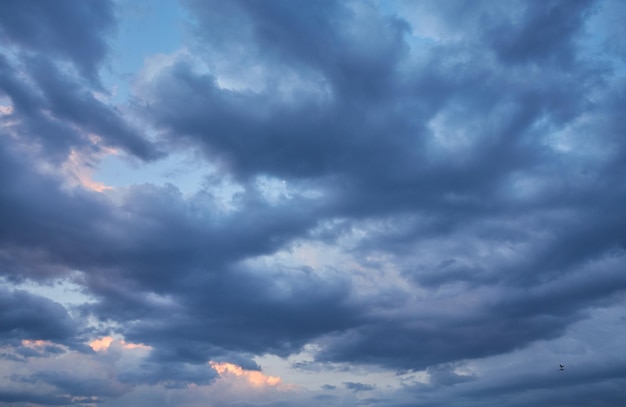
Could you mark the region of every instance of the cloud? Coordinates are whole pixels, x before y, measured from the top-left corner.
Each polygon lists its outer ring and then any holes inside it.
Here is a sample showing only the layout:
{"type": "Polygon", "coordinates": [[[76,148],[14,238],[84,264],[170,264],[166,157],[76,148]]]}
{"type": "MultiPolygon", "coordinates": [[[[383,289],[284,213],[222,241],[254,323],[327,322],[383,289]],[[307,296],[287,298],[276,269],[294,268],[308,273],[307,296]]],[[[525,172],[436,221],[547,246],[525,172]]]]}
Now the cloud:
{"type": "Polygon", "coordinates": [[[65,158],[72,148],[89,148],[98,152],[110,146],[122,148],[131,154],[145,160],[155,159],[162,154],[135,129],[128,124],[117,109],[98,100],[93,94],[93,90],[81,84],[79,80],[63,74],[55,63],[45,56],[25,57],[21,63],[12,63],[4,57],[0,59],[0,69],[6,75],[0,83],[0,88],[10,99],[12,103],[11,118],[14,124],[3,129],[24,141],[30,140],[30,148],[40,146],[45,149],[49,159],[54,161],[65,158]],[[93,145],[90,138],[94,133],[104,142],[99,145],[93,145]]]}
{"type": "Polygon", "coordinates": [[[496,23],[492,30],[488,30],[485,35],[491,43],[499,57],[506,63],[543,62],[547,59],[557,63],[570,64],[575,63],[575,44],[576,36],[584,27],[583,22],[593,11],[594,1],[585,1],[572,4],[561,1],[544,5],[528,4],[517,22],[507,21],[496,23]]]}
{"type": "Polygon", "coordinates": [[[221,377],[232,375],[245,378],[252,386],[276,386],[281,384],[281,378],[274,376],[267,376],[260,372],[256,371],[247,371],[238,366],[231,363],[226,363],[210,362],[211,367],[216,370],[221,377]]]}
{"type": "Polygon", "coordinates": [[[72,1],[63,0],[54,5],[46,2],[23,2],[10,0],[2,4],[0,15],[0,39],[14,46],[37,53],[45,53],[67,58],[75,64],[80,71],[91,79],[98,79],[98,67],[107,54],[108,48],[105,35],[111,32],[115,25],[113,1],[104,1],[94,4],[88,3],[75,5],[72,1]]]}
{"type": "Polygon", "coordinates": [[[147,59],[123,102],[102,99],[110,83],[96,80],[109,59],[121,55],[107,46],[110,32],[125,16],[110,3],[45,5],[7,2],[0,16],[0,39],[10,52],[0,57],[0,323],[4,367],[0,373],[0,401],[46,404],[159,405],[269,405],[443,405],[498,401],[507,405],[554,405],[561,397],[574,405],[599,395],[599,405],[617,404],[624,360],[611,358],[620,344],[606,339],[619,333],[626,283],[623,272],[626,247],[623,176],[625,172],[623,65],[619,40],[606,42],[621,29],[608,23],[614,1],[476,4],[275,1],[268,4],[241,0],[228,2],[183,1],[185,39],[180,50],[147,59]],[[175,184],[138,183],[112,189],[95,181],[101,161],[111,153],[137,165],[165,166],[164,156],[184,153],[209,175],[197,190],[186,194],[175,184]],[[39,284],[53,289],[58,282],[76,284],[89,302],[63,305],[35,292],[39,284]],[[307,353],[276,374],[262,365],[263,357],[291,358],[307,353]],[[317,378],[313,389],[289,385],[289,368],[317,378]],[[331,382],[320,376],[343,367],[360,376],[331,382]],[[553,369],[566,362],[565,376],[553,369]],[[386,380],[369,380],[382,370],[386,380]]]}
{"type": "Polygon", "coordinates": [[[370,390],[374,389],[375,386],[361,383],[353,382],[345,382],[344,385],[347,389],[356,392],[361,392],[370,390]]]}
{"type": "MultiPolygon", "coordinates": [[[[78,327],[76,322],[70,316],[64,307],[59,304],[44,298],[29,294],[28,292],[2,289],[0,299],[0,329],[2,333],[3,342],[13,343],[25,340],[47,340],[70,345],[75,344],[78,327]]],[[[24,342],[27,347],[31,342],[24,342]]]]}

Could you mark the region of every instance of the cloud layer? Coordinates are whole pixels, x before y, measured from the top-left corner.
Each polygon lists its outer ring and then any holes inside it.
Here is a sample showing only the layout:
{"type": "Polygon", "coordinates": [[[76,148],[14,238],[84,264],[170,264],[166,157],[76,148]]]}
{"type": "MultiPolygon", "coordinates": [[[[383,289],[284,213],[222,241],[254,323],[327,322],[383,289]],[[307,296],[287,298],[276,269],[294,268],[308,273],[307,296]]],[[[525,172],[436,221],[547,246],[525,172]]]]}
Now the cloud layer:
{"type": "MultiPolygon", "coordinates": [[[[242,406],[258,400],[270,405],[469,405],[497,403],[504,406],[613,405],[622,403],[626,369],[623,338],[626,249],[624,99],[626,48],[616,17],[626,11],[617,1],[486,2],[254,1],[182,1],[184,40],[177,52],[146,58],[143,69],[129,74],[110,72],[124,33],[116,31],[131,9],[122,2],[4,2],[0,7],[0,354],[0,402],[22,405],[199,405],[242,406]],[[135,167],[164,166],[170,157],[186,156],[206,176],[199,190],[184,194],[176,184],[148,182],[121,186],[93,178],[106,160],[116,156],[135,167]],[[322,385],[290,384],[289,372],[338,378],[322,385]],[[262,371],[270,356],[285,361],[280,374],[262,371]],[[114,95],[119,84],[129,96],[121,101],[114,95]],[[372,381],[385,371],[389,382],[372,381]]],[[[135,12],[155,13],[148,5],[135,12]]]]}

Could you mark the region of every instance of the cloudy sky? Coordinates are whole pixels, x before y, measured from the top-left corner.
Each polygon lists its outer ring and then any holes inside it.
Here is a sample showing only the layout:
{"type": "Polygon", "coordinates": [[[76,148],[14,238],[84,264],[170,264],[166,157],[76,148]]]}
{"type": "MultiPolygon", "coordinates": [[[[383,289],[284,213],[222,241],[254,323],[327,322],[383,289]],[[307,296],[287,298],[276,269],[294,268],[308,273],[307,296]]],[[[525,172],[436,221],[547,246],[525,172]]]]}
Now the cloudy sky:
{"type": "Polygon", "coordinates": [[[626,3],[620,0],[517,1],[235,0],[134,1],[4,0],[0,2],[0,406],[183,406],[187,407],[312,406],[614,406],[626,404],[626,86],[626,3]]]}

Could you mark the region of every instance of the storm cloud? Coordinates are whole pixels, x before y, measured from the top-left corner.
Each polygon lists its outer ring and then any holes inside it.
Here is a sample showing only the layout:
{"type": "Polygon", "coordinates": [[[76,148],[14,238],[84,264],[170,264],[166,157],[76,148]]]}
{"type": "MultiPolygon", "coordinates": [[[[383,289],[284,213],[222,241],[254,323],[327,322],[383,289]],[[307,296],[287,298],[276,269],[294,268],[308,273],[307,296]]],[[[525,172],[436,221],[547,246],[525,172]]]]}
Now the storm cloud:
{"type": "Polygon", "coordinates": [[[425,406],[490,404],[550,406],[558,402],[581,406],[593,398],[600,407],[623,403],[626,377],[623,338],[626,252],[626,146],[622,113],[626,109],[623,29],[615,19],[626,11],[617,1],[486,2],[270,1],[183,1],[166,6],[120,1],[79,2],[9,1],[0,6],[0,353],[0,402],[28,405],[207,405],[243,406],[260,400],[268,405],[337,405],[425,406]],[[149,55],[159,38],[148,44],[129,36],[129,24],[156,24],[166,18],[162,36],[177,35],[178,47],[149,55]],[[143,55],[142,66],[131,67],[118,59],[133,52],[143,55]],[[201,179],[190,191],[188,180],[194,176],[201,179]]]}

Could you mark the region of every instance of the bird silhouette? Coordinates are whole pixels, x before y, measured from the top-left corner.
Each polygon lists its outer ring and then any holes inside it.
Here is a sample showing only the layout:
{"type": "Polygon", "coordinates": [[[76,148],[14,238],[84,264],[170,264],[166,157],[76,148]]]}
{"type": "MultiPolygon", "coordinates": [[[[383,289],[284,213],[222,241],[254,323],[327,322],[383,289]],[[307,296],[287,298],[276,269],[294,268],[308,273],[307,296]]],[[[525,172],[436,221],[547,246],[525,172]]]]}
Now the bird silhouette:
{"type": "Polygon", "coordinates": [[[560,364],[559,363],[560,369],[558,370],[563,371],[564,369],[564,365],[560,364]]]}

